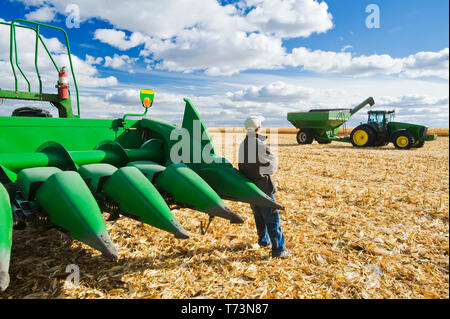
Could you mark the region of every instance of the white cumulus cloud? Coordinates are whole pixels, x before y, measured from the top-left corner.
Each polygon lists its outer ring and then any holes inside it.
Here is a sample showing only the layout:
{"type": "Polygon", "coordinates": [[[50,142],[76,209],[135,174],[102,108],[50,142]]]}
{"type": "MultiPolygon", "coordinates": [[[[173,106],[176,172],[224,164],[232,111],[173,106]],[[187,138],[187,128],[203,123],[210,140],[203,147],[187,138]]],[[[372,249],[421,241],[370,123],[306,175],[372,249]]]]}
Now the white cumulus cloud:
{"type": "Polygon", "coordinates": [[[333,27],[332,16],[328,11],[328,6],[324,1],[320,2],[307,0],[274,0],[270,1],[258,0],[245,0],[245,5],[253,8],[247,15],[247,19],[250,24],[257,26],[258,30],[284,38],[308,37],[313,33],[322,33],[327,31],[333,27]]]}
{"type": "Polygon", "coordinates": [[[377,74],[390,75],[400,75],[413,78],[427,76],[433,76],[448,79],[449,63],[449,49],[447,48],[437,52],[419,52],[404,58],[393,58],[388,55],[353,56],[350,52],[339,52],[316,50],[300,47],[292,50],[292,53],[286,56],[286,65],[297,67],[302,67],[304,70],[323,73],[335,73],[356,76],[368,76],[377,74]]]}
{"type": "Polygon", "coordinates": [[[97,29],[94,35],[94,39],[98,40],[104,43],[108,44],[121,50],[127,50],[137,46],[144,43],[145,38],[142,34],[138,32],[133,32],[128,38],[124,32],[119,30],[111,29],[97,29]]]}
{"type": "Polygon", "coordinates": [[[27,13],[25,16],[26,19],[35,21],[44,22],[50,22],[54,20],[56,15],[56,11],[54,8],[47,6],[43,6],[34,11],[27,13]]]}

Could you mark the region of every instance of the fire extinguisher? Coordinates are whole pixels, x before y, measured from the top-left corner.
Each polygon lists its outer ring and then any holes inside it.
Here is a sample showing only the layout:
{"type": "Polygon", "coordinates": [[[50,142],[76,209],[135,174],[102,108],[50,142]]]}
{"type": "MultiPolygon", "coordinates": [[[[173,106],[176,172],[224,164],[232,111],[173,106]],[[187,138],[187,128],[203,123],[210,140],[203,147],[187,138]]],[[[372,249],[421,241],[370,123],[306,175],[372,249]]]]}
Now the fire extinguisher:
{"type": "Polygon", "coordinates": [[[58,89],[58,95],[60,100],[65,100],[69,98],[69,93],[68,89],[69,87],[68,80],[68,76],[66,72],[65,71],[65,67],[62,67],[59,73],[59,77],[58,82],[56,86],[58,89]]]}

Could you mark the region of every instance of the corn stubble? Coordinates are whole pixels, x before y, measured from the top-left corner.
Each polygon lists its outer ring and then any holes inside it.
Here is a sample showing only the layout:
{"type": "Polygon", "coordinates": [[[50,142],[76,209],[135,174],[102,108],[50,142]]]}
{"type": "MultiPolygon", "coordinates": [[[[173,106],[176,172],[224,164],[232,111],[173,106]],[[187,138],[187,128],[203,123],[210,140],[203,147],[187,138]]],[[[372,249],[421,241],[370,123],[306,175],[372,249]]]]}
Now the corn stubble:
{"type": "Polygon", "coordinates": [[[381,148],[356,149],[347,144],[333,142],[328,145],[297,145],[293,134],[279,135],[279,170],[274,177],[278,185],[277,200],[285,205],[286,210],[281,213],[281,222],[288,248],[293,251],[293,256],[283,260],[270,258],[270,249],[256,247],[257,238],[252,213],[247,204],[227,202],[231,209],[242,216],[246,222],[242,225],[233,225],[216,217],[205,236],[200,234],[200,222],[206,223],[207,215],[188,209],[175,209],[174,214],[191,236],[189,240],[176,240],[169,234],[126,218],[106,222],[108,231],[119,250],[119,259],[116,263],[103,258],[99,253],[76,241],[69,241],[57,231],[30,228],[14,232],[10,287],[0,297],[5,298],[272,298],[449,298],[449,178],[448,174],[449,138],[441,137],[419,149],[408,151],[396,151],[392,145],[381,148]],[[80,283],[77,288],[65,280],[69,274],[65,272],[67,264],[77,264],[80,270],[80,283]]]}

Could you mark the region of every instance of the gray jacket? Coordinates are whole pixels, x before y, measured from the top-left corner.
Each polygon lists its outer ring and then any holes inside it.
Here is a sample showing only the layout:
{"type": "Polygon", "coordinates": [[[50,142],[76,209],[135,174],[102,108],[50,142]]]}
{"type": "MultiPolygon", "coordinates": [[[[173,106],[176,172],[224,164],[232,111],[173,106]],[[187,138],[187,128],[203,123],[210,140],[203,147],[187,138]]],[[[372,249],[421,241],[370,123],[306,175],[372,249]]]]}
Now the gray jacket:
{"type": "Polygon", "coordinates": [[[248,132],[246,137],[239,147],[239,171],[251,181],[257,185],[262,191],[269,195],[276,192],[276,186],[271,176],[276,172],[278,164],[278,160],[265,143],[267,137],[253,132],[248,132]]]}

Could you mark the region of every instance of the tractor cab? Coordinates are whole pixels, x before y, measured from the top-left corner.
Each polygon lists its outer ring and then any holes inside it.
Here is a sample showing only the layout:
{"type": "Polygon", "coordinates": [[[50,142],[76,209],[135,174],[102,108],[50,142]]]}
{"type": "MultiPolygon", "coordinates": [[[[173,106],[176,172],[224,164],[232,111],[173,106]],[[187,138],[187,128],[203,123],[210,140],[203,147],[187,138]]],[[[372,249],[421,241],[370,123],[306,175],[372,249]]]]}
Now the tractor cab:
{"type": "Polygon", "coordinates": [[[374,110],[372,110],[368,112],[368,123],[375,124],[376,124],[380,127],[384,127],[390,122],[394,119],[395,110],[389,111],[384,110],[380,111],[374,110]]]}

